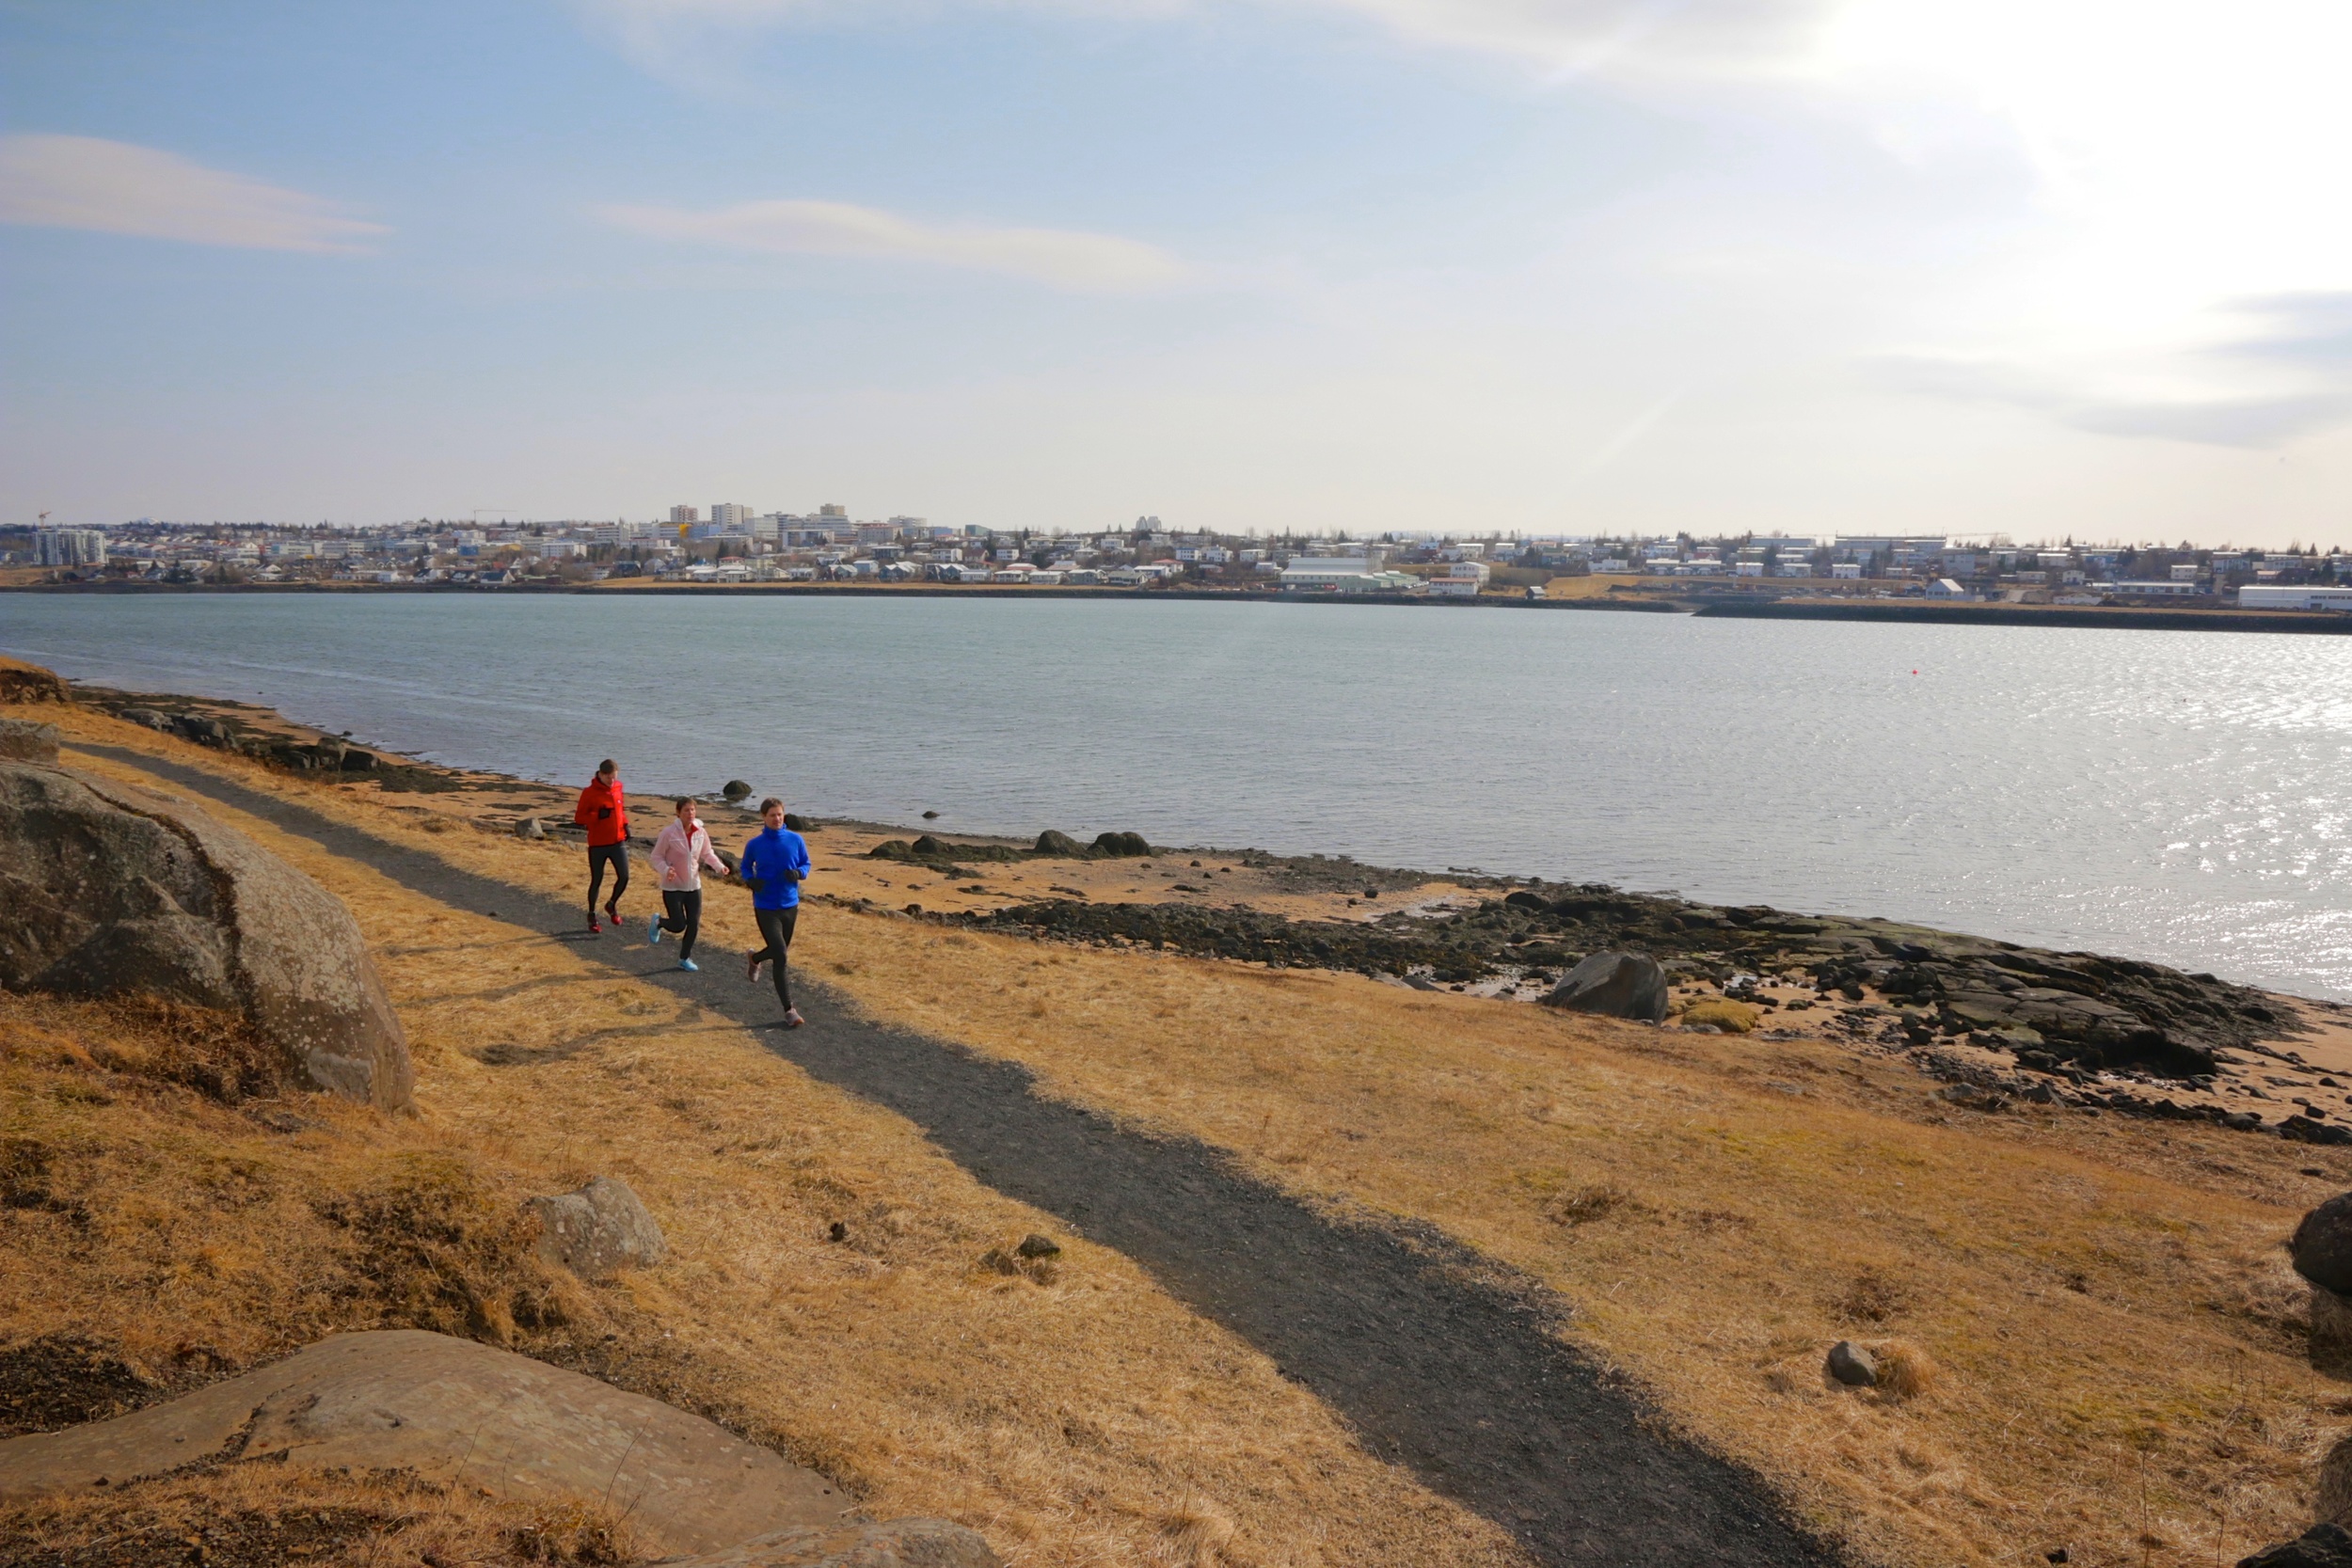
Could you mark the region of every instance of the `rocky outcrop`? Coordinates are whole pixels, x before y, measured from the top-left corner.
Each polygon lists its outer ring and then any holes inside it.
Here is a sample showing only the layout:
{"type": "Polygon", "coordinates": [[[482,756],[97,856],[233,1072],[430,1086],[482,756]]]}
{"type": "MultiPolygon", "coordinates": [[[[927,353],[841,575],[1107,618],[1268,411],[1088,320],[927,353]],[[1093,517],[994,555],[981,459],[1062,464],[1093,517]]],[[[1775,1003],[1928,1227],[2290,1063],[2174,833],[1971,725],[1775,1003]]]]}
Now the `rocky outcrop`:
{"type": "Polygon", "coordinates": [[[277,1051],[292,1080],[389,1110],[409,1105],[414,1082],[405,1037],[349,911],[310,879],[184,801],[63,768],[37,726],[15,724],[0,745],[15,752],[0,765],[0,902],[10,913],[0,928],[0,987],[88,996],[145,993],[235,1013],[277,1051]]]}
{"type": "Polygon", "coordinates": [[[601,1175],[572,1193],[531,1199],[528,1204],[541,1221],[540,1256],[589,1280],[608,1278],[623,1270],[656,1266],[667,1257],[666,1240],[657,1221],[627,1182],[601,1175]]]}
{"type": "Polygon", "coordinates": [[[1664,973],[1658,961],[1640,954],[1603,952],[1589,956],[1569,972],[1543,1000],[1543,1006],[1605,1016],[1656,1022],[1665,1018],[1670,996],[1664,973]]]}
{"type": "Polygon", "coordinates": [[[1000,1568],[1001,1561],[977,1531],[941,1520],[905,1519],[887,1523],[786,1530],[722,1551],[673,1562],[669,1568],[1000,1568]]]}
{"type": "MultiPolygon", "coordinates": [[[[1863,1003],[1867,986],[1901,1008],[1929,1037],[1972,1036],[2045,1072],[2142,1069],[2171,1079],[2202,1077],[2221,1065],[2216,1052],[2285,1037],[2301,1027],[2295,1016],[2265,993],[2205,974],[2086,953],[2058,953],[1880,920],[1802,916],[1762,906],[1719,907],[1596,885],[1521,887],[1466,911],[1392,911],[1371,922],[1294,921],[1244,909],[1048,900],[956,918],[957,922],[1096,941],[1116,939],[1212,956],[1400,975],[1426,968],[1439,983],[1468,982],[1503,972],[1548,980],[1595,952],[1644,952],[1678,975],[1727,981],[1740,974],[1805,973],[1823,999],[1863,1003]]],[[[1314,868],[1312,886],[1364,888],[1398,875],[1333,861],[1314,868]]],[[[1295,885],[1308,885],[1309,869],[1294,862],[1245,862],[1281,868],[1295,885]]],[[[2331,1141],[2352,1135],[2314,1125],[2289,1134],[2331,1141]]]]}
{"type": "Polygon", "coordinates": [[[405,1470],[525,1497],[605,1499],[628,1511],[632,1524],[660,1555],[711,1553],[799,1527],[819,1536],[841,1526],[850,1502],[824,1478],[682,1410],[508,1352],[417,1329],[337,1335],[266,1368],[112,1420],[0,1442],[0,1500],[89,1489],[198,1465],[262,1462],[310,1469],[405,1470]]]}
{"type": "Polygon", "coordinates": [[[53,672],[45,668],[0,657],[0,703],[16,704],[47,703],[69,703],[72,699],[67,684],[53,672]]]}

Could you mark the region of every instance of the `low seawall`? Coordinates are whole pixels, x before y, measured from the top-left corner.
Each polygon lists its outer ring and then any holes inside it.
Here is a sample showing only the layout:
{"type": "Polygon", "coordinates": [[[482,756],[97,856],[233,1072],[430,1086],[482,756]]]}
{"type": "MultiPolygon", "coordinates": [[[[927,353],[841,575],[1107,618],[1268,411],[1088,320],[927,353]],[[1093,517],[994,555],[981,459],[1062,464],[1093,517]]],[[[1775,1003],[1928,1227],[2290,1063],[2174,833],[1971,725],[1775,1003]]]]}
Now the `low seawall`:
{"type": "Polygon", "coordinates": [[[2352,635],[2352,615],[2305,611],[2204,609],[2074,607],[1904,601],[1820,602],[1795,600],[1741,600],[1704,604],[1692,611],[1698,616],[1816,621],[2023,626],[2042,626],[2352,635]]]}

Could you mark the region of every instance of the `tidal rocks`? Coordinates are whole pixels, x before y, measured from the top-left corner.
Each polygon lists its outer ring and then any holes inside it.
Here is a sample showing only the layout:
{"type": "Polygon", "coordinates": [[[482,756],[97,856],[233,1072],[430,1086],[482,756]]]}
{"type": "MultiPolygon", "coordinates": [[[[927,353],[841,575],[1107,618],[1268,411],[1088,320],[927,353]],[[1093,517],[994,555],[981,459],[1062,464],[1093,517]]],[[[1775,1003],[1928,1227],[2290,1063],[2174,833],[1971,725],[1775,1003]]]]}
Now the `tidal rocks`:
{"type": "Polygon", "coordinates": [[[548,836],[544,824],[536,816],[527,816],[517,820],[513,829],[516,837],[528,840],[541,840],[548,836]]]}
{"type": "Polygon", "coordinates": [[[1001,1568],[1001,1560],[977,1532],[946,1521],[932,1519],[902,1519],[885,1523],[818,1528],[804,1527],[774,1533],[727,1549],[675,1561],[670,1568],[1001,1568]]]}
{"type": "Polygon", "coordinates": [[[2288,1244],[2294,1269],[2308,1281],[2344,1295],[2352,1295],[2352,1192],[2327,1199],[2303,1216],[2288,1244]]]}
{"type": "Polygon", "coordinates": [[[1049,829],[1041,833],[1033,845],[1032,853],[1040,857],[1061,858],[1082,858],[1086,848],[1070,835],[1059,831],[1049,829]]]}
{"type": "Polygon", "coordinates": [[[508,1352],[425,1331],[395,1330],[336,1335],[273,1365],[115,1419],[0,1442],[0,1500],[89,1489],[103,1478],[113,1484],[205,1464],[257,1462],[368,1473],[404,1469],[548,1501],[606,1497],[629,1499],[632,1521],[662,1555],[715,1551],[794,1527],[834,1528],[850,1505],[825,1479],[682,1410],[508,1352]]]}
{"type": "Polygon", "coordinates": [[[1664,972],[1656,960],[1645,955],[1604,951],[1586,958],[1559,981],[1551,992],[1543,999],[1543,1006],[1600,1015],[1656,1022],[1667,1016],[1668,993],[1664,972]]]}
{"type": "Polygon", "coordinates": [[[739,805],[752,794],[752,787],[748,783],[739,779],[731,779],[723,785],[721,792],[723,799],[731,805],[739,805]]]}
{"type": "Polygon", "coordinates": [[[2318,1145],[2338,1145],[2352,1144],[2352,1128],[2320,1121],[2306,1113],[2288,1116],[2279,1127],[2279,1134],[2287,1140],[2318,1145]]]}
{"type": "Polygon", "coordinates": [[[1840,1340],[1831,1348],[1826,1358],[1825,1369],[1829,1376],[1839,1384],[1850,1386],[1870,1386],[1876,1383],[1878,1363],[1869,1351],[1850,1341],[1840,1340]]]}
{"type": "Polygon", "coordinates": [[[1091,847],[1096,854],[1108,858],[1150,857],[1154,853],[1152,847],[1141,834],[1131,832],[1106,832],[1098,835],[1091,847]]]}
{"type": "Polygon", "coordinates": [[[238,1014],[277,1052],[294,1081],[389,1110],[408,1106],[414,1081],[405,1037],[350,912],[309,878],[183,801],[31,760],[0,761],[0,899],[11,915],[0,931],[0,987],[89,996],[145,993],[238,1014]]]}
{"type": "Polygon", "coordinates": [[[540,1256],[587,1279],[605,1279],[623,1270],[656,1266],[667,1257],[666,1240],[657,1221],[626,1182],[601,1175],[572,1193],[530,1199],[528,1205],[541,1219],[540,1256]]]}

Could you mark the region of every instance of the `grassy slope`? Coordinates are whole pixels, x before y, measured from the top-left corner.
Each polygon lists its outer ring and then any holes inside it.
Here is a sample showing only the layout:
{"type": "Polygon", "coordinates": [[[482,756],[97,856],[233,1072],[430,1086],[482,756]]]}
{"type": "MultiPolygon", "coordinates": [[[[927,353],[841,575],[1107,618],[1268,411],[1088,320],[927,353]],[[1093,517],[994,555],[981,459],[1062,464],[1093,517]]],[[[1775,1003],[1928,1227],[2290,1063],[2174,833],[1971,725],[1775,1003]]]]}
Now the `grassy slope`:
{"type": "MultiPolygon", "coordinates": [[[[2296,1212],[2352,1175],[2348,1156],[2202,1128],[2041,1114],[1991,1118],[1942,1107],[1910,1070],[1824,1044],[1682,1036],[1375,985],[1357,977],[1058,948],[819,908],[805,922],[798,955],[877,1015],[1029,1063],[1058,1093],[1226,1146],[1260,1173],[1335,1205],[1426,1219],[1556,1288],[1577,1307],[1580,1339],[1649,1386],[1680,1425],[1772,1476],[1808,1513],[1889,1561],[1998,1563],[2067,1544],[2076,1562],[2225,1560],[2301,1523],[2307,1468],[2339,1408],[2298,1354],[2302,1293],[2277,1248],[2296,1212]],[[1816,1370],[1825,1342],[1842,1335],[1914,1340],[1944,1369],[1932,1391],[1905,1402],[1825,1390],[1816,1370]]],[[[498,873],[540,889],[570,886],[576,852],[427,830],[421,814],[297,780],[268,784],[405,841],[499,861],[498,873]]],[[[707,925],[714,961],[751,934],[739,895],[717,895],[707,925]]],[[[134,741],[228,770],[217,755],[140,735],[134,741]]]]}
{"type": "MultiPolygon", "coordinates": [[[[421,1116],[390,1119],[304,1096],[305,1129],[285,1133],[173,1083],[184,1031],[115,1008],[0,998],[1,1086],[9,1138],[40,1146],[56,1205],[7,1210],[0,1256],[0,1338],[72,1327],[120,1343],[153,1368],[256,1360],[339,1328],[414,1322],[504,1341],[716,1415],[837,1476],[875,1514],[938,1513],[981,1528],[1013,1562],[1342,1564],[1379,1560],[1506,1564],[1519,1560],[1500,1532],[1363,1454],[1331,1416],[1246,1345],[1187,1313],[1119,1255],[1070,1239],[1049,1280],[991,1274],[979,1257],[1051,1222],[976,1184],[898,1118],[812,1082],[734,1026],[680,1010],[667,993],[596,972],[544,936],[433,903],[260,822],[218,812],[344,898],[367,933],[418,1052],[421,1116]],[[564,1189],[601,1171],[625,1177],[647,1198],[674,1243],[673,1263],[610,1287],[585,1289],[535,1266],[512,1215],[521,1195],[564,1189]]],[[[176,745],[112,724],[107,739],[176,745]]]]}

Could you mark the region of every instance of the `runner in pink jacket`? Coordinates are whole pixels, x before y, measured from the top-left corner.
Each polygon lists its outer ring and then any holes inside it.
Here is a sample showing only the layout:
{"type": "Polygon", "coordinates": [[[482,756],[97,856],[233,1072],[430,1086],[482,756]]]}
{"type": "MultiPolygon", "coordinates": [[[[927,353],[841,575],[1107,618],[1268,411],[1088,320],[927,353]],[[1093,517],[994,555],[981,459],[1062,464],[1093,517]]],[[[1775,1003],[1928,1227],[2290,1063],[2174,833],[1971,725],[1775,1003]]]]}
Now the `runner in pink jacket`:
{"type": "Polygon", "coordinates": [[[698,935],[702,895],[699,872],[705,866],[723,876],[728,869],[716,854],[691,799],[676,799],[673,822],[664,827],[657,838],[649,859],[660,879],[665,913],[654,916],[648,927],[648,943],[658,945],[664,931],[680,936],[680,970],[698,971],[691,957],[698,935]]]}

